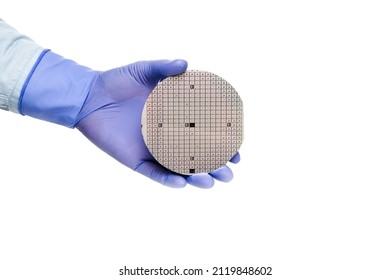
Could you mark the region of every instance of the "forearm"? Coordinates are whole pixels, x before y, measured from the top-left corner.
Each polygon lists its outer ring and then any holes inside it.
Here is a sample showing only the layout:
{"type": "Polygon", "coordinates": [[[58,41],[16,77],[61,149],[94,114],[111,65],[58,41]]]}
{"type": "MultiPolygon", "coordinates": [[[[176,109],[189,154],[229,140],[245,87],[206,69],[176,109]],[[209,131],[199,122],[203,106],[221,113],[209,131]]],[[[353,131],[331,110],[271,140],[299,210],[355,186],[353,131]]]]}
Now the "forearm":
{"type": "Polygon", "coordinates": [[[0,109],[8,110],[19,113],[19,99],[26,81],[39,58],[43,53],[44,49],[29,38],[21,34],[2,20],[0,18],[0,109]]]}

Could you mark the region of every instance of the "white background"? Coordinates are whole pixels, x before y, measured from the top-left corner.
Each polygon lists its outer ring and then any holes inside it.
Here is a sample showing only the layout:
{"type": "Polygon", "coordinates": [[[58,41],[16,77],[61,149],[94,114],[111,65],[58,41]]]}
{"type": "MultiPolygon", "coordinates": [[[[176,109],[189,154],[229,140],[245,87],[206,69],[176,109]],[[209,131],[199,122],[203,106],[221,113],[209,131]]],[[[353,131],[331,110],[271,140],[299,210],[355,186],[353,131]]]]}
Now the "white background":
{"type": "MultiPolygon", "coordinates": [[[[266,279],[389,279],[390,245],[389,215],[390,121],[389,99],[390,85],[390,8],[385,1],[136,1],[30,1],[2,0],[0,17],[41,45],[91,68],[103,70],[140,60],[166,58],[183,58],[188,60],[190,69],[208,70],[222,76],[234,86],[243,99],[245,116],[245,140],[241,150],[242,162],[233,167],[235,178],[230,184],[217,183],[210,191],[189,186],[180,190],[163,187],[124,167],[92,145],[77,131],[6,112],[0,112],[1,181],[0,190],[0,279],[146,279],[150,278],[118,276],[118,270],[124,266],[202,268],[211,270],[213,266],[273,266],[273,276],[266,279]]],[[[189,279],[238,279],[234,277],[202,276],[189,279]]]]}

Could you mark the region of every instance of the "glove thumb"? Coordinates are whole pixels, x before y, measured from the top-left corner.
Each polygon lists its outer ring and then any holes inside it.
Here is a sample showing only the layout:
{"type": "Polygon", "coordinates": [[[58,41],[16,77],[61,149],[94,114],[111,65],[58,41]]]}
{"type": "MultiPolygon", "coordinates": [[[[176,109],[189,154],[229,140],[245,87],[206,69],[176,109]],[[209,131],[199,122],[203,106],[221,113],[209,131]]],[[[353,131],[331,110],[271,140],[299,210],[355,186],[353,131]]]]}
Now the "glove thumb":
{"type": "Polygon", "coordinates": [[[173,75],[177,75],[183,73],[187,68],[188,63],[184,60],[179,59],[175,60],[165,60],[145,61],[130,65],[130,72],[133,72],[133,77],[137,77],[140,82],[146,86],[153,88],[161,81],[166,78],[173,75]]]}

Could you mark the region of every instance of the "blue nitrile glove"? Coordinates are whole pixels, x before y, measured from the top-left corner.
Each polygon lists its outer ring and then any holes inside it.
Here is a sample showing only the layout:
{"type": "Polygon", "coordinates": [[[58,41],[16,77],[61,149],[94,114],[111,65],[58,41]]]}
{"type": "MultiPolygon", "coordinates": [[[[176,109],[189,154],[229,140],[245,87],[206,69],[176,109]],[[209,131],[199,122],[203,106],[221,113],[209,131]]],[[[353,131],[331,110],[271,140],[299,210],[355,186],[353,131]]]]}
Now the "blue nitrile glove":
{"type": "MultiPolygon", "coordinates": [[[[51,52],[47,52],[42,58],[28,81],[20,102],[20,113],[70,127],[76,127],[91,141],[97,146],[115,159],[134,170],[162,184],[173,187],[183,187],[187,183],[204,188],[212,187],[215,179],[225,182],[231,181],[233,174],[229,167],[224,166],[209,174],[200,174],[189,176],[179,175],[168,170],[157,163],[148,150],[143,140],[141,129],[141,116],[144,104],[148,96],[158,82],[169,76],[179,74],[185,71],[187,67],[187,62],[183,60],[166,60],[137,62],[129,65],[103,72],[94,71],[63,58],[51,52]]],[[[231,162],[237,163],[240,157],[238,153],[232,158],[231,162]]]]}

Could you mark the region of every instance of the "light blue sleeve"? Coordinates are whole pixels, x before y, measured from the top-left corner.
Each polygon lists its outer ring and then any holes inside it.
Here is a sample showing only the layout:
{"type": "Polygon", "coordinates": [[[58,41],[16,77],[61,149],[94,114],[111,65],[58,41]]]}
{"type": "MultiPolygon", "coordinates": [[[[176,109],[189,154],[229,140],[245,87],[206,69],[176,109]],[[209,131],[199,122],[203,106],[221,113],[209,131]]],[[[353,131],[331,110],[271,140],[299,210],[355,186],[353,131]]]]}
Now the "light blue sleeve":
{"type": "Polygon", "coordinates": [[[0,109],[12,111],[19,114],[19,99],[23,86],[31,71],[44,49],[29,38],[21,34],[9,25],[0,19],[0,109]]]}

